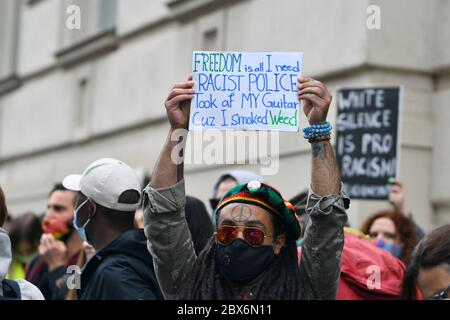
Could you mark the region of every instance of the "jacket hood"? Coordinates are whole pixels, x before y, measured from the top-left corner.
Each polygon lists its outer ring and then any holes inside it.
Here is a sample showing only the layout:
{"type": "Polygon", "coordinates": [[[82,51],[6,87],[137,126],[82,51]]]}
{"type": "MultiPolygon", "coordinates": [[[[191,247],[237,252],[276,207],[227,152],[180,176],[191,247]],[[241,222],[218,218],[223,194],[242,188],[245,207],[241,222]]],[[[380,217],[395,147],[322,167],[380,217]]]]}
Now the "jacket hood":
{"type": "MultiPolygon", "coordinates": [[[[398,299],[400,294],[405,268],[404,264],[399,260],[386,251],[378,248],[368,240],[346,230],[345,235],[345,244],[342,252],[341,267],[341,274],[336,300],[357,300],[398,299]],[[370,280],[379,278],[379,286],[370,280]],[[372,283],[374,285],[369,287],[372,283]]],[[[301,248],[298,248],[298,254],[299,264],[301,261],[301,248]]]]}
{"type": "Polygon", "coordinates": [[[8,272],[12,258],[11,249],[11,244],[9,236],[3,228],[0,228],[0,281],[4,280],[5,277],[8,272]]]}
{"type": "Polygon", "coordinates": [[[264,182],[264,178],[250,171],[242,170],[234,170],[223,173],[218,179],[217,179],[215,184],[214,185],[212,197],[214,198],[217,192],[218,187],[221,182],[227,178],[232,178],[237,181],[238,184],[244,184],[249,182],[253,180],[257,180],[260,182],[264,182]]]}
{"type": "Polygon", "coordinates": [[[141,229],[136,229],[125,232],[105,247],[99,250],[86,264],[82,272],[86,277],[90,277],[91,274],[103,260],[113,256],[127,256],[130,260],[136,259],[144,263],[149,266],[149,268],[153,269],[153,262],[151,256],[148,251],[144,231],[141,229]]]}
{"type": "Polygon", "coordinates": [[[353,234],[345,233],[345,244],[342,257],[341,280],[348,286],[340,286],[338,294],[338,299],[352,299],[364,297],[366,299],[385,298],[389,297],[398,298],[400,293],[405,270],[405,266],[401,261],[385,251],[376,247],[366,239],[363,239],[353,234]],[[378,277],[379,285],[372,283],[371,279],[375,281],[378,277]],[[369,287],[368,283],[373,285],[369,287]]]}
{"type": "Polygon", "coordinates": [[[84,268],[81,272],[81,288],[77,289],[78,299],[82,300],[103,299],[163,299],[154,271],[152,258],[147,248],[145,235],[143,229],[138,229],[125,232],[105,247],[101,249],[85,264],[84,268]]]}

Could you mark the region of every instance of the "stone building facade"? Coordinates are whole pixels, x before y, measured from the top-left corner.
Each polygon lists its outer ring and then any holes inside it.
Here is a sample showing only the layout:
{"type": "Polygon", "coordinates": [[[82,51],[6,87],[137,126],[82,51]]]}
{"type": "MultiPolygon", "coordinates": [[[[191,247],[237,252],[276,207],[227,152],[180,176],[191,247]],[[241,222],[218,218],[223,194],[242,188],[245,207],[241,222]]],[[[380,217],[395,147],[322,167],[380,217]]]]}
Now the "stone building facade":
{"type": "MultiPolygon", "coordinates": [[[[345,86],[382,86],[401,85],[404,90],[401,133],[401,162],[400,179],[404,182],[407,194],[407,208],[427,230],[450,221],[450,25],[450,0],[354,0],[338,1],[314,0],[0,0],[0,183],[5,191],[12,214],[20,214],[27,211],[41,212],[45,210],[47,195],[53,183],[61,180],[66,174],[79,172],[95,159],[102,157],[120,158],[142,172],[150,170],[155,163],[168,129],[163,102],[172,84],[185,78],[190,71],[193,50],[204,49],[235,51],[304,51],[304,72],[325,82],[335,95],[337,88],[345,86]],[[371,5],[380,9],[380,29],[368,28],[371,5]],[[75,9],[80,8],[81,20],[80,29],[73,29],[75,9]]],[[[278,174],[265,177],[289,197],[307,187],[310,179],[310,159],[309,146],[299,134],[287,133],[279,135],[279,150],[272,155],[280,158],[278,174]]],[[[186,165],[187,192],[206,201],[211,195],[213,182],[222,171],[232,168],[258,169],[255,165],[212,165],[186,165]]],[[[353,201],[349,214],[351,224],[357,228],[365,216],[388,205],[382,201],[353,201]]],[[[203,153],[202,145],[192,148],[191,153],[203,153]]],[[[334,101],[330,119],[334,121],[334,101]]]]}

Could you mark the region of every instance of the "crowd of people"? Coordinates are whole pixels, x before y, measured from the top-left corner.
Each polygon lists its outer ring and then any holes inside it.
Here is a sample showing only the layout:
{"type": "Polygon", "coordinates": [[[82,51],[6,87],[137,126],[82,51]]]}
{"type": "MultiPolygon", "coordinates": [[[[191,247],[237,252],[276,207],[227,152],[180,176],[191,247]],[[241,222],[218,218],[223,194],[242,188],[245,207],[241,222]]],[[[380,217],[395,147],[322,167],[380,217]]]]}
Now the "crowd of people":
{"type": "Polygon", "coordinates": [[[170,130],[149,181],[141,182],[135,171],[122,161],[109,158],[100,159],[90,164],[82,174],[70,174],[53,187],[49,194],[45,214],[28,213],[12,218],[7,209],[7,200],[0,186],[0,299],[46,300],[144,299],[232,299],[245,300],[270,299],[450,299],[450,225],[445,225],[427,234],[413,219],[413,214],[405,209],[405,192],[401,181],[393,182],[389,198],[392,208],[371,214],[358,229],[349,227],[346,211],[351,203],[343,189],[339,171],[330,141],[331,127],[326,125],[332,95],[324,84],[314,79],[298,76],[298,95],[309,123],[305,136],[311,144],[311,182],[308,189],[298,185],[298,194],[288,201],[279,190],[254,173],[241,170],[225,172],[209,184],[212,189],[209,211],[201,200],[185,194],[183,152],[179,154],[181,161],[173,161],[174,150],[182,150],[186,142],[190,103],[194,93],[192,77],[172,87],[165,104],[170,130]],[[176,140],[171,138],[174,132],[181,132],[176,140]]]}

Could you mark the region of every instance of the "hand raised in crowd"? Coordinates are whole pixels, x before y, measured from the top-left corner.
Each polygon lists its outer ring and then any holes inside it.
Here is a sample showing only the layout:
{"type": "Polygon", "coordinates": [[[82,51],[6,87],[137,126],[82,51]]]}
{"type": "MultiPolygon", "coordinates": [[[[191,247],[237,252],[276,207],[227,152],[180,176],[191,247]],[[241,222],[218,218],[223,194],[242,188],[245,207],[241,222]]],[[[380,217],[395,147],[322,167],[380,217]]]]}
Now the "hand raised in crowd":
{"type": "Polygon", "coordinates": [[[39,249],[39,253],[47,264],[49,271],[51,271],[61,266],[65,265],[67,258],[67,249],[65,244],[61,241],[56,239],[50,234],[43,234],[40,241],[39,249]]]}
{"type": "Polygon", "coordinates": [[[187,81],[175,84],[171,90],[165,102],[166,112],[172,129],[187,129],[188,127],[190,111],[190,102],[194,95],[194,82],[192,79],[192,75],[190,75],[187,80],[187,81]]]}
{"type": "Polygon", "coordinates": [[[390,191],[388,199],[391,204],[396,210],[400,212],[405,213],[405,194],[403,185],[399,180],[395,180],[392,185],[391,191],[390,191]]]}
{"type": "Polygon", "coordinates": [[[330,92],[323,83],[317,80],[299,75],[297,89],[298,87],[298,95],[299,99],[303,100],[303,110],[308,120],[310,125],[322,124],[322,123],[326,122],[327,115],[332,98],[332,96],[330,92]]]}

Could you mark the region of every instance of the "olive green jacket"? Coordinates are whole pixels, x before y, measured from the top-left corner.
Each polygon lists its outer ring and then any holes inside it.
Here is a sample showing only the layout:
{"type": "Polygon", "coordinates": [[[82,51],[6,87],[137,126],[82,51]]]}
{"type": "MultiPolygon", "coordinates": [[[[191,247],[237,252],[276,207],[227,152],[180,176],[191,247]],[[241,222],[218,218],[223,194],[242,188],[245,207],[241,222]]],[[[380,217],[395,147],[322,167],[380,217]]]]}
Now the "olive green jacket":
{"type": "MultiPolygon", "coordinates": [[[[192,271],[197,257],[185,217],[185,192],[184,179],[171,187],[160,189],[155,189],[149,186],[144,190],[144,228],[147,239],[148,249],[152,255],[157,278],[163,293],[166,299],[177,299],[180,288],[192,271]]],[[[300,268],[301,282],[303,286],[301,296],[305,299],[335,299],[337,292],[341,266],[341,256],[344,244],[344,235],[343,228],[347,221],[346,209],[349,205],[350,200],[345,193],[323,197],[316,196],[310,189],[307,205],[307,212],[309,217],[302,243],[302,252],[300,268]]]]}

